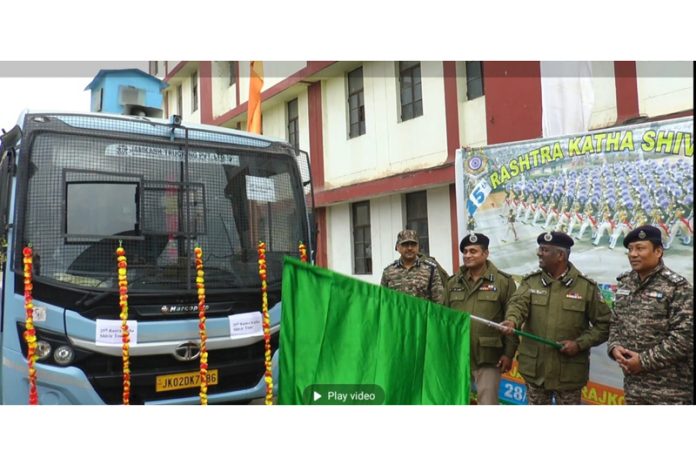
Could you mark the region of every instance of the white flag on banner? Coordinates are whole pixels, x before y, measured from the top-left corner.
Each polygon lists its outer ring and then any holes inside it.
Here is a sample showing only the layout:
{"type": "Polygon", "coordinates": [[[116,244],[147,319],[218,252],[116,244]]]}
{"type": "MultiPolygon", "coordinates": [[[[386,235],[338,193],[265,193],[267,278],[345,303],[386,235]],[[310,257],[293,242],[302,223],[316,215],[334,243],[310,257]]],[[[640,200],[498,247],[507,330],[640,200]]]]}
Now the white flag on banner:
{"type": "Polygon", "coordinates": [[[467,209],[469,216],[472,216],[475,212],[484,202],[487,197],[490,193],[492,189],[490,185],[484,177],[472,190],[467,201],[467,209]]]}

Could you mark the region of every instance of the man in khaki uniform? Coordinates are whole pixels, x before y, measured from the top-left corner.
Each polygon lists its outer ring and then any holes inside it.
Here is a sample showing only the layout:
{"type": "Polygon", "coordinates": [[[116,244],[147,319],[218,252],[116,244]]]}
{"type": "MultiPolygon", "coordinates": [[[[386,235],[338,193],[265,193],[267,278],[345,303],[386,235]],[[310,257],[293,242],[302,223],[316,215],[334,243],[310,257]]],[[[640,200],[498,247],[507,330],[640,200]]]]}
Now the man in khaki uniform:
{"type": "Polygon", "coordinates": [[[444,287],[437,268],[437,264],[428,258],[418,256],[419,250],[419,239],[415,230],[403,230],[398,234],[395,248],[402,256],[384,269],[381,281],[382,286],[409,294],[418,297],[430,300],[441,305],[444,299],[444,287]]]}
{"type": "Polygon", "coordinates": [[[559,342],[563,347],[559,350],[527,338],[521,338],[518,357],[519,371],[526,383],[529,404],[551,404],[555,397],[555,404],[580,404],[582,387],[588,382],[590,348],[606,341],[609,333],[610,310],[604,302],[596,283],[579,272],[569,260],[570,249],[574,243],[566,233],[554,232],[540,234],[537,239],[540,270],[525,276],[517,290],[509,301],[503,326],[506,334],[512,334],[513,329],[522,327],[526,331],[546,339],[559,342]]]}
{"type": "MultiPolygon", "coordinates": [[[[510,275],[501,271],[489,260],[489,238],[482,234],[473,232],[461,241],[460,248],[464,258],[464,264],[456,274],[448,280],[445,304],[456,310],[468,312],[475,316],[499,323],[504,319],[506,305],[516,288],[514,281],[510,275]]],[[[478,405],[498,405],[500,374],[510,370],[518,342],[516,336],[503,336],[495,329],[473,320],[470,329],[470,340],[471,370],[473,381],[476,386],[478,405]]]]}

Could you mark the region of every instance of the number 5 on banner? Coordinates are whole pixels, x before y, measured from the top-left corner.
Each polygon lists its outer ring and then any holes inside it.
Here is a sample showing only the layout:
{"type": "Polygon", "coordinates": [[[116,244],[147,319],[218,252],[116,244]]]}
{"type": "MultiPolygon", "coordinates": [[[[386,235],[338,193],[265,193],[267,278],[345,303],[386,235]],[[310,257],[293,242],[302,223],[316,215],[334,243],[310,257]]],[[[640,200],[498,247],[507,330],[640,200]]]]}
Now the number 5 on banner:
{"type": "Polygon", "coordinates": [[[474,188],[471,193],[467,202],[467,208],[469,216],[473,215],[475,212],[483,203],[492,190],[486,179],[482,179],[474,188]]]}

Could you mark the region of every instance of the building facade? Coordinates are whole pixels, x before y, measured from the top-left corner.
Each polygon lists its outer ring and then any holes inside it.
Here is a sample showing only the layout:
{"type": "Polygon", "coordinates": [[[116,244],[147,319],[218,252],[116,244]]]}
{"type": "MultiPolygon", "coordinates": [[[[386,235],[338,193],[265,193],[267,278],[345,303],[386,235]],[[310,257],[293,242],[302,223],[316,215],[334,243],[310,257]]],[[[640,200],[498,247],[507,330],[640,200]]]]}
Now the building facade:
{"type": "MultiPolygon", "coordinates": [[[[264,62],[264,84],[262,90],[262,134],[283,139],[310,154],[319,234],[316,264],[378,284],[383,268],[399,256],[394,249],[396,233],[406,227],[419,230],[423,248],[451,273],[460,265],[456,216],[454,160],[456,149],[533,139],[545,136],[544,106],[549,94],[542,91],[543,62],[341,62],[309,61],[305,62],[264,62]]],[[[586,114],[586,130],[600,129],[638,121],[658,120],[693,115],[693,70],[690,62],[590,62],[585,82],[591,98],[583,101],[586,114]]],[[[169,84],[164,91],[164,117],[180,114],[185,122],[211,124],[246,129],[250,63],[224,61],[202,62],[170,62],[150,62],[150,73],[169,84]]]]}

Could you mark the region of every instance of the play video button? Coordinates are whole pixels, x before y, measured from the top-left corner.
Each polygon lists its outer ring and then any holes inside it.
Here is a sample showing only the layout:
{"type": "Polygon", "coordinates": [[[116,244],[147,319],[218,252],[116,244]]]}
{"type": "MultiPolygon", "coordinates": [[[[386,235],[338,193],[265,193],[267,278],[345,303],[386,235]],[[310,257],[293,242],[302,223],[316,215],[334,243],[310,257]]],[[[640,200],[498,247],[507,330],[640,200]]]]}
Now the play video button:
{"type": "Polygon", "coordinates": [[[306,387],[303,394],[304,403],[308,405],[380,405],[384,404],[385,398],[385,394],[383,390],[380,386],[372,384],[315,384],[306,387]]]}

